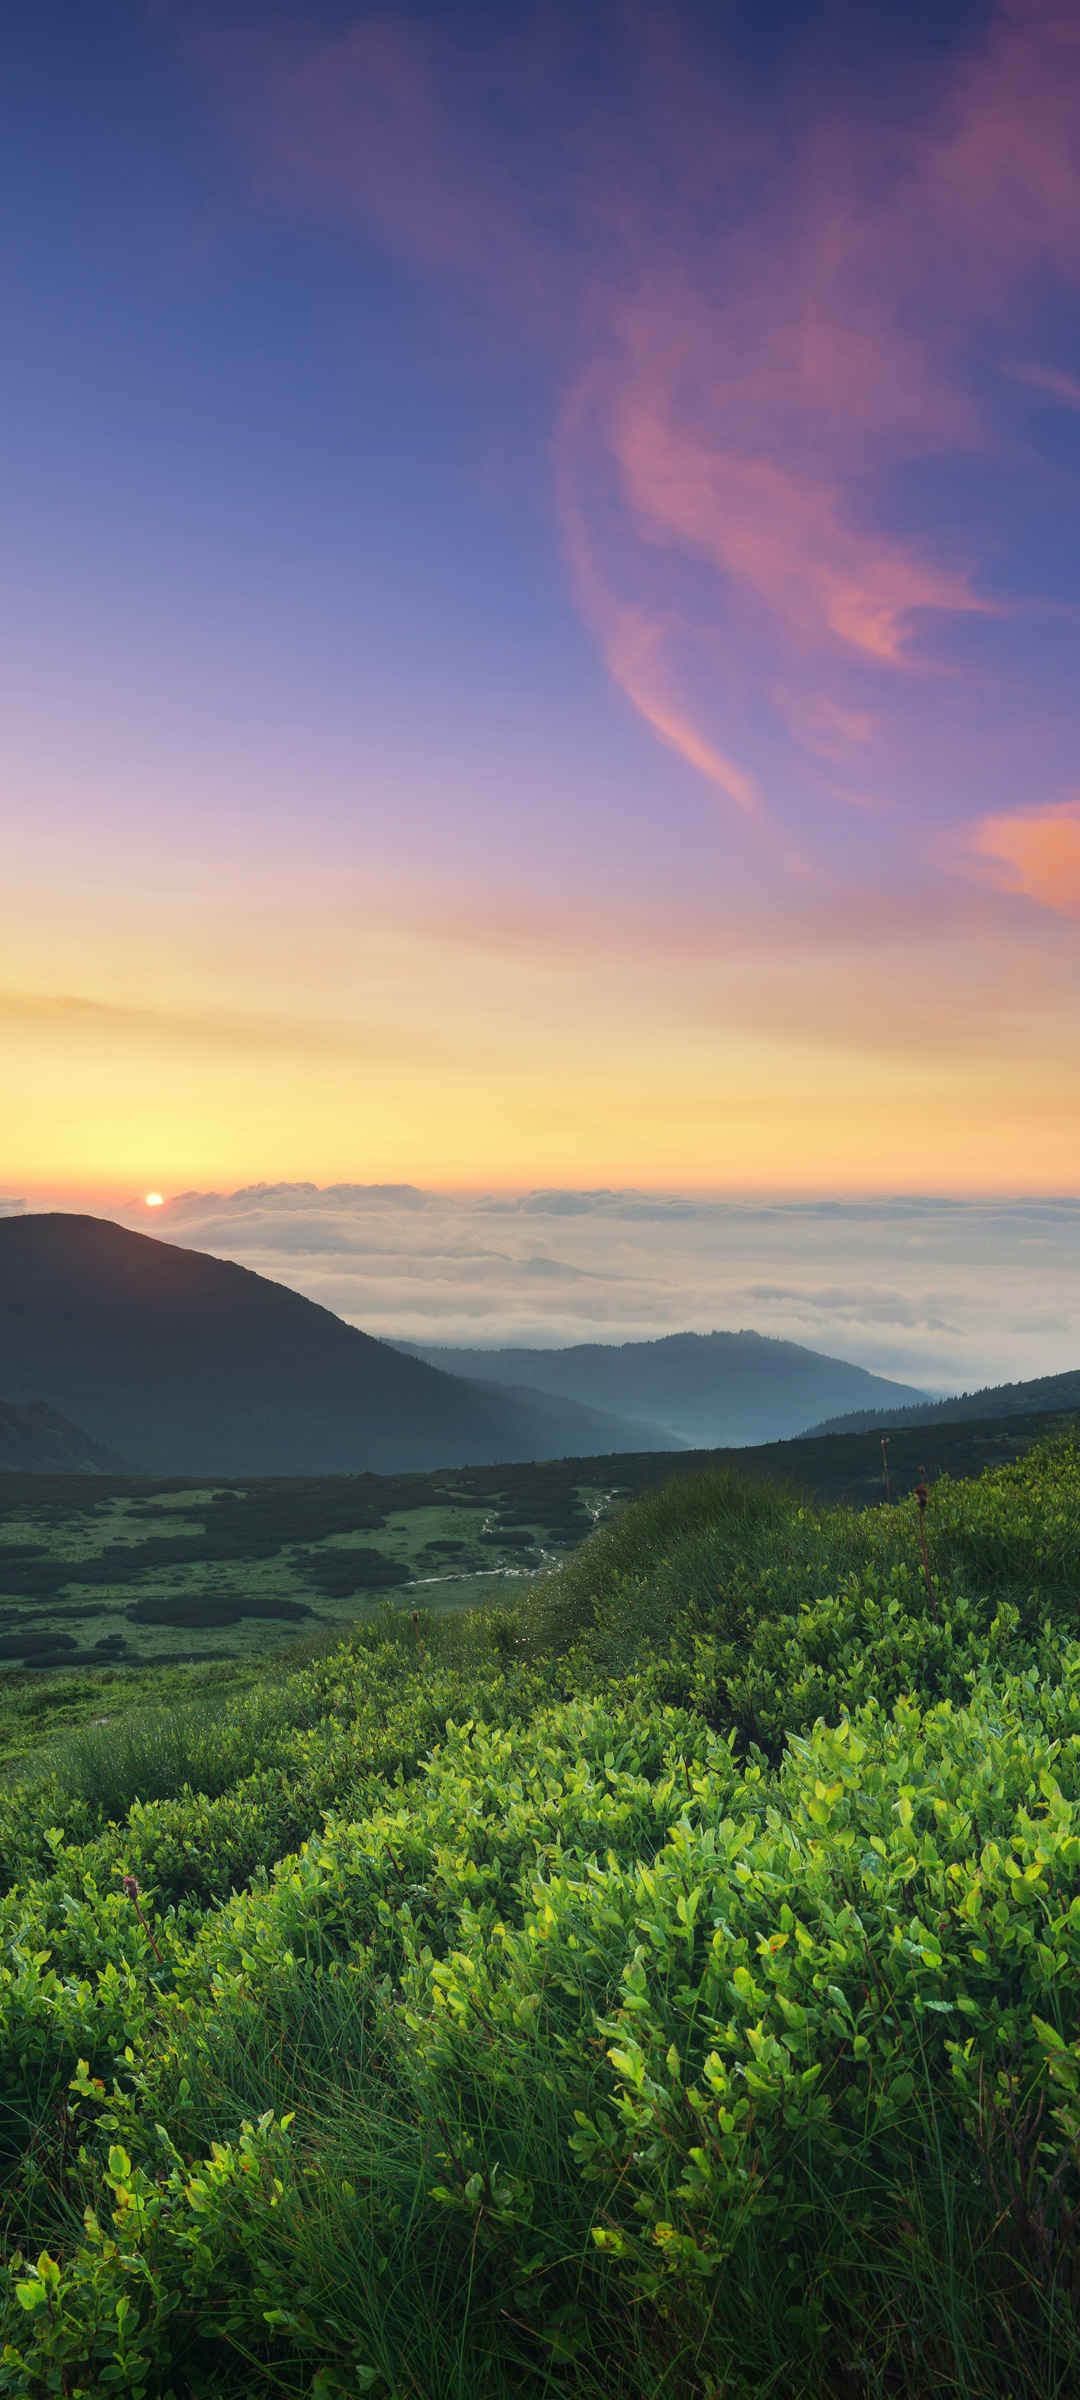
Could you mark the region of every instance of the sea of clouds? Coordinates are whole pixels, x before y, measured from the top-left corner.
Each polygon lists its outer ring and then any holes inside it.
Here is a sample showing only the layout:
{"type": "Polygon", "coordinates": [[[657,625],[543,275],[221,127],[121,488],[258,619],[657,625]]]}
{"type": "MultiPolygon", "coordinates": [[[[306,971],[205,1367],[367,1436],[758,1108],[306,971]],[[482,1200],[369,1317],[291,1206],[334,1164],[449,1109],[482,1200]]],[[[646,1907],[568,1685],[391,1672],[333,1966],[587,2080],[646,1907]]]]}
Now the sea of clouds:
{"type": "Polygon", "coordinates": [[[151,1212],[141,1201],[116,1214],[139,1230],[236,1261],[289,1285],[382,1338],[495,1346],[652,1338],[672,1331],[750,1328],[795,1340],[940,1392],[1080,1367],[1080,1199],[965,1200],[944,1198],[745,1200],[607,1190],[454,1196],[403,1185],[254,1185],[230,1194],[186,1192],[151,1212]]]}

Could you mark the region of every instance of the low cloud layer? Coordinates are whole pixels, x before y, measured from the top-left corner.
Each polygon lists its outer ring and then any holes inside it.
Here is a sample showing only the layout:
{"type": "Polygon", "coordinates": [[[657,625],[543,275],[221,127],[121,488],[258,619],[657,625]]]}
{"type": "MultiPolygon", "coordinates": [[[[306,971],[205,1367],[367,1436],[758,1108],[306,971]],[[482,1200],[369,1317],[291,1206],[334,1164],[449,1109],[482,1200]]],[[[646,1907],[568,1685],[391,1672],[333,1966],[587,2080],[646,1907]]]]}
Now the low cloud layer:
{"type": "Polygon", "coordinates": [[[187,1193],[150,1212],[140,1203],[119,1214],[138,1230],[235,1260],[294,1288],[380,1338],[497,1346],[654,1338],[673,1331],[747,1327],[793,1340],[936,1390],[955,1390],[1080,1366],[1080,1199],[964,1200],[910,1197],[860,1200],[741,1201],[611,1190],[456,1196],[397,1186],[285,1184],[221,1193],[187,1193]]]}

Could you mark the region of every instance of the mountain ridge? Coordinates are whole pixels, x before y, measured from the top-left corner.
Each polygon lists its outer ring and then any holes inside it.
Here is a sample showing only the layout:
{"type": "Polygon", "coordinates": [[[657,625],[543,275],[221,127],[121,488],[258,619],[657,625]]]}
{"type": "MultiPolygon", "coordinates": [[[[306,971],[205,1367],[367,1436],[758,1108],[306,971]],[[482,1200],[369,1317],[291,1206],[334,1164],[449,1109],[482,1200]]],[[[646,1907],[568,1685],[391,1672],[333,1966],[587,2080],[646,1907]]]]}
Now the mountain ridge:
{"type": "Polygon", "coordinates": [[[689,1446],[752,1445],[757,1441],[794,1437],[805,1430],[808,1415],[821,1412],[816,1394],[828,1391],[889,1405],[921,1404],[926,1396],[917,1389],[779,1337],[717,1329],[707,1334],[677,1333],[626,1343],[585,1343],[556,1348],[499,1347],[488,1351],[460,1345],[400,1343],[401,1351],[459,1374],[524,1384],[551,1397],[573,1398],[592,1406],[612,1405],[616,1392],[621,1417],[648,1414],[689,1446]]]}
{"type": "Polygon", "coordinates": [[[1028,1414],[1047,1414],[1060,1410],[1080,1410],[1080,1369],[1053,1375],[985,1387],[899,1409],[846,1412],[806,1428],[807,1435],[886,1431],[893,1425],[931,1425],[941,1422],[962,1422],[1028,1414]]]}
{"type": "MultiPolygon", "coordinates": [[[[641,1447],[640,1428],[576,1403],[478,1388],[353,1327],[317,1303],[244,1267],[86,1215],[51,1211],[0,1218],[0,1355],[6,1399],[22,1405],[42,1402],[92,1429],[92,1437],[137,1468],[179,1474],[325,1473],[509,1461],[641,1447]]],[[[658,1448],[681,1446],[653,1427],[658,1448]]]]}

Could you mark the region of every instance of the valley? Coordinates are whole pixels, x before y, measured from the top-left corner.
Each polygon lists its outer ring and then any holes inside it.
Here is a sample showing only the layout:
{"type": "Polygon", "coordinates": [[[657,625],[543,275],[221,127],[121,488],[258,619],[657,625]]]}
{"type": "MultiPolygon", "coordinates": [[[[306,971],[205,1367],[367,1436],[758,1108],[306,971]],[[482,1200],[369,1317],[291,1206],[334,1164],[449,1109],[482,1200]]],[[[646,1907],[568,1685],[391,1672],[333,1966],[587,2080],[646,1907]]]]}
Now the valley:
{"type": "MultiPolygon", "coordinates": [[[[879,1435],[819,1435],[732,1451],[610,1454],[592,1458],[442,1470],[430,1475],[274,1478],[231,1484],[113,1474],[0,1474],[0,1770],[40,1743],[52,1725],[67,1727],[171,1688],[240,1683],[278,1659],[282,1670],[358,1625],[380,1623],[386,1614],[453,1615],[512,1601],[628,1499],[680,1477],[729,1468],[809,1503],[875,1504],[884,1496],[879,1435]]],[[[889,1439],[891,1489],[899,1497],[924,1478],[969,1477],[1021,1457],[1038,1441],[1074,1426],[1073,1414],[1023,1412],[1016,1417],[936,1424],[932,1433],[902,1423],[889,1439]]]]}

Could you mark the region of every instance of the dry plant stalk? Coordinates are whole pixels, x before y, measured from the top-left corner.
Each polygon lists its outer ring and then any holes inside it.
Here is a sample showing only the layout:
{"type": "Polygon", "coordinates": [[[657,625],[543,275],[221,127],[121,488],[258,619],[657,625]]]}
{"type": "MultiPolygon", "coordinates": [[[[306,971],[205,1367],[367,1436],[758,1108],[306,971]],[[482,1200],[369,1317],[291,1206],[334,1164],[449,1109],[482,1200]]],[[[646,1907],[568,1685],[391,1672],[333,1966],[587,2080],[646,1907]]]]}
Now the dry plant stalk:
{"type": "Polygon", "coordinates": [[[925,1526],[925,1515],[928,1499],[928,1491],[925,1483],[921,1483],[914,1489],[919,1511],[919,1527],[924,1579],[933,1619],[937,1623],[939,1614],[937,1600],[931,1576],[925,1526]]]}
{"type": "Polygon", "coordinates": [[[127,1897],[132,1901],[138,1919],[145,1933],[156,1958],[161,1964],[161,1954],[150,1927],[142,1911],[139,1898],[139,1888],[135,1875],[127,1874],[122,1877],[122,1888],[127,1897]]]}

